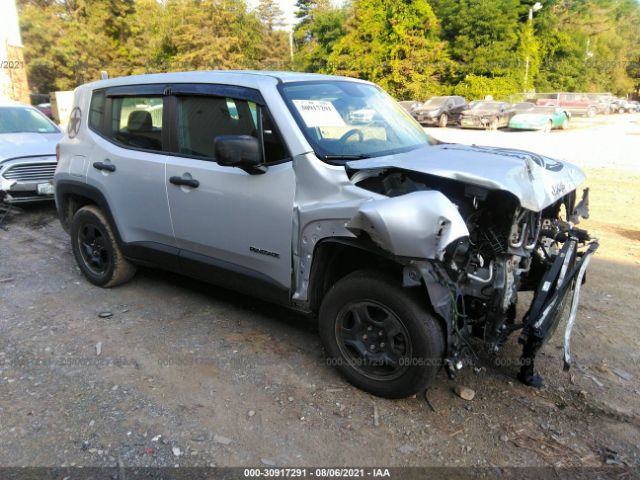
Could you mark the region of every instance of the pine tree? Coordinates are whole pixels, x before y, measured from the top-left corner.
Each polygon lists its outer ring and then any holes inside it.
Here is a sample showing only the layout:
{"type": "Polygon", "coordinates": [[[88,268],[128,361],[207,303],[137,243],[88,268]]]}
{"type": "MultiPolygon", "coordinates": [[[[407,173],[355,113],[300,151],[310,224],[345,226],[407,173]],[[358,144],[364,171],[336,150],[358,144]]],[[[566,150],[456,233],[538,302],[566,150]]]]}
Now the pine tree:
{"type": "Polygon", "coordinates": [[[274,28],[283,27],[287,24],[284,19],[284,14],[279,4],[278,0],[260,0],[257,9],[258,18],[267,28],[267,32],[273,32],[274,28]]]}

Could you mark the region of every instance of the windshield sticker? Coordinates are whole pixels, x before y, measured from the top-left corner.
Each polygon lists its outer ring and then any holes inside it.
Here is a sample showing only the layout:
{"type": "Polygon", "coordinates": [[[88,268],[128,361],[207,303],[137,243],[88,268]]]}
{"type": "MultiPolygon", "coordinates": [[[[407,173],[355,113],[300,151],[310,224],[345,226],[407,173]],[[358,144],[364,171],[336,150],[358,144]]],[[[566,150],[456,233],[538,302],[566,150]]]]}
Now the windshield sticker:
{"type": "Polygon", "coordinates": [[[293,100],[294,105],[302,117],[306,125],[311,128],[316,127],[347,126],[345,122],[332,103],[328,101],[310,100],[293,100]]]}

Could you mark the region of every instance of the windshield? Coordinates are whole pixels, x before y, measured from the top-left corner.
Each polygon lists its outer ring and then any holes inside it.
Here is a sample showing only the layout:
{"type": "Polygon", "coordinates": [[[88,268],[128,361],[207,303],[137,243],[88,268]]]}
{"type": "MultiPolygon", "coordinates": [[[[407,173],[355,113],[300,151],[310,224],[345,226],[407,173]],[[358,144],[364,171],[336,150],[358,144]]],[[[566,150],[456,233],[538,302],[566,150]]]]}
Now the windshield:
{"type": "Polygon", "coordinates": [[[430,138],[408,113],[388,95],[376,86],[348,81],[320,81],[316,82],[299,82],[280,85],[281,93],[298,124],[318,156],[324,159],[349,159],[366,158],[407,151],[429,144],[430,138]]]}
{"type": "Polygon", "coordinates": [[[447,98],[448,97],[433,97],[424,103],[423,107],[438,107],[442,105],[446,102],[447,98]]]}
{"type": "Polygon", "coordinates": [[[24,107],[0,107],[0,134],[15,133],[59,133],[58,128],[41,113],[35,109],[24,107]]]}
{"type": "Polygon", "coordinates": [[[470,109],[473,110],[497,110],[499,106],[498,102],[493,102],[481,101],[472,105],[470,109]]]}

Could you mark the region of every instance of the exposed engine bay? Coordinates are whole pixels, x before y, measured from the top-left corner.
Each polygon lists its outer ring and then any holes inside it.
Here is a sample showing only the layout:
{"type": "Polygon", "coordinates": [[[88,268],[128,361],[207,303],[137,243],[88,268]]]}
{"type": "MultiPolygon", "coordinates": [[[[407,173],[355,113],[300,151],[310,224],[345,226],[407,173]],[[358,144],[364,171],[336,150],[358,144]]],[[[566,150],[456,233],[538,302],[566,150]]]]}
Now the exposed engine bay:
{"type": "Polygon", "coordinates": [[[448,348],[445,366],[451,376],[476,356],[471,338],[479,339],[488,352],[497,352],[511,334],[518,332],[523,351],[518,378],[527,385],[541,386],[541,378],[534,373],[534,357],[564,318],[568,319],[565,335],[565,370],[570,366],[571,358],[569,342],[581,286],[587,265],[598,244],[586,231],[576,227],[580,218],[588,218],[588,188],[579,200],[575,189],[564,188],[554,192],[557,199],[538,211],[524,208],[518,197],[511,192],[426,173],[392,167],[377,169],[364,168],[351,173],[351,181],[360,187],[385,196],[390,200],[375,200],[364,205],[347,228],[358,234],[365,233],[382,248],[413,257],[428,257],[429,261],[411,260],[405,264],[404,286],[426,284],[434,310],[446,321],[448,348]],[[454,205],[456,212],[443,212],[442,206],[424,208],[435,215],[417,217],[413,212],[403,215],[413,220],[438,222],[431,238],[421,238],[433,248],[424,252],[404,252],[389,232],[400,229],[401,205],[395,204],[395,216],[385,211],[382,206],[385,201],[390,205],[399,197],[416,195],[423,191],[421,202],[432,204],[442,195],[454,205]],[[524,291],[535,291],[531,304],[520,322],[516,317],[517,294],[524,291]]]}

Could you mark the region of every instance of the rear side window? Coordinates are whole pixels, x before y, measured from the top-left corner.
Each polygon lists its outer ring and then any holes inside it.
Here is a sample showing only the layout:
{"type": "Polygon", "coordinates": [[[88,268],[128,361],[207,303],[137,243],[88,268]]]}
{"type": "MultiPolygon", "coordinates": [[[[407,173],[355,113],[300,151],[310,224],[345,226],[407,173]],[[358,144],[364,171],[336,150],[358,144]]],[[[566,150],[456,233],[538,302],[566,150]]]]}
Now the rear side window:
{"type": "Polygon", "coordinates": [[[89,126],[94,130],[101,133],[105,133],[103,132],[105,109],[105,92],[97,90],[93,92],[90,105],[89,118],[89,126]]]}
{"type": "MultiPolygon", "coordinates": [[[[215,138],[222,135],[248,135],[258,138],[258,106],[252,101],[221,97],[207,96],[179,96],[177,104],[177,127],[178,153],[186,155],[202,157],[209,159],[215,159],[214,144],[215,138]]],[[[266,162],[271,163],[284,159],[287,155],[282,140],[263,108],[263,134],[266,162]]]]}
{"type": "Polygon", "coordinates": [[[149,150],[162,151],[162,134],[163,100],[162,96],[139,96],[135,97],[116,97],[112,98],[111,122],[109,135],[117,142],[125,146],[149,150]]]}

